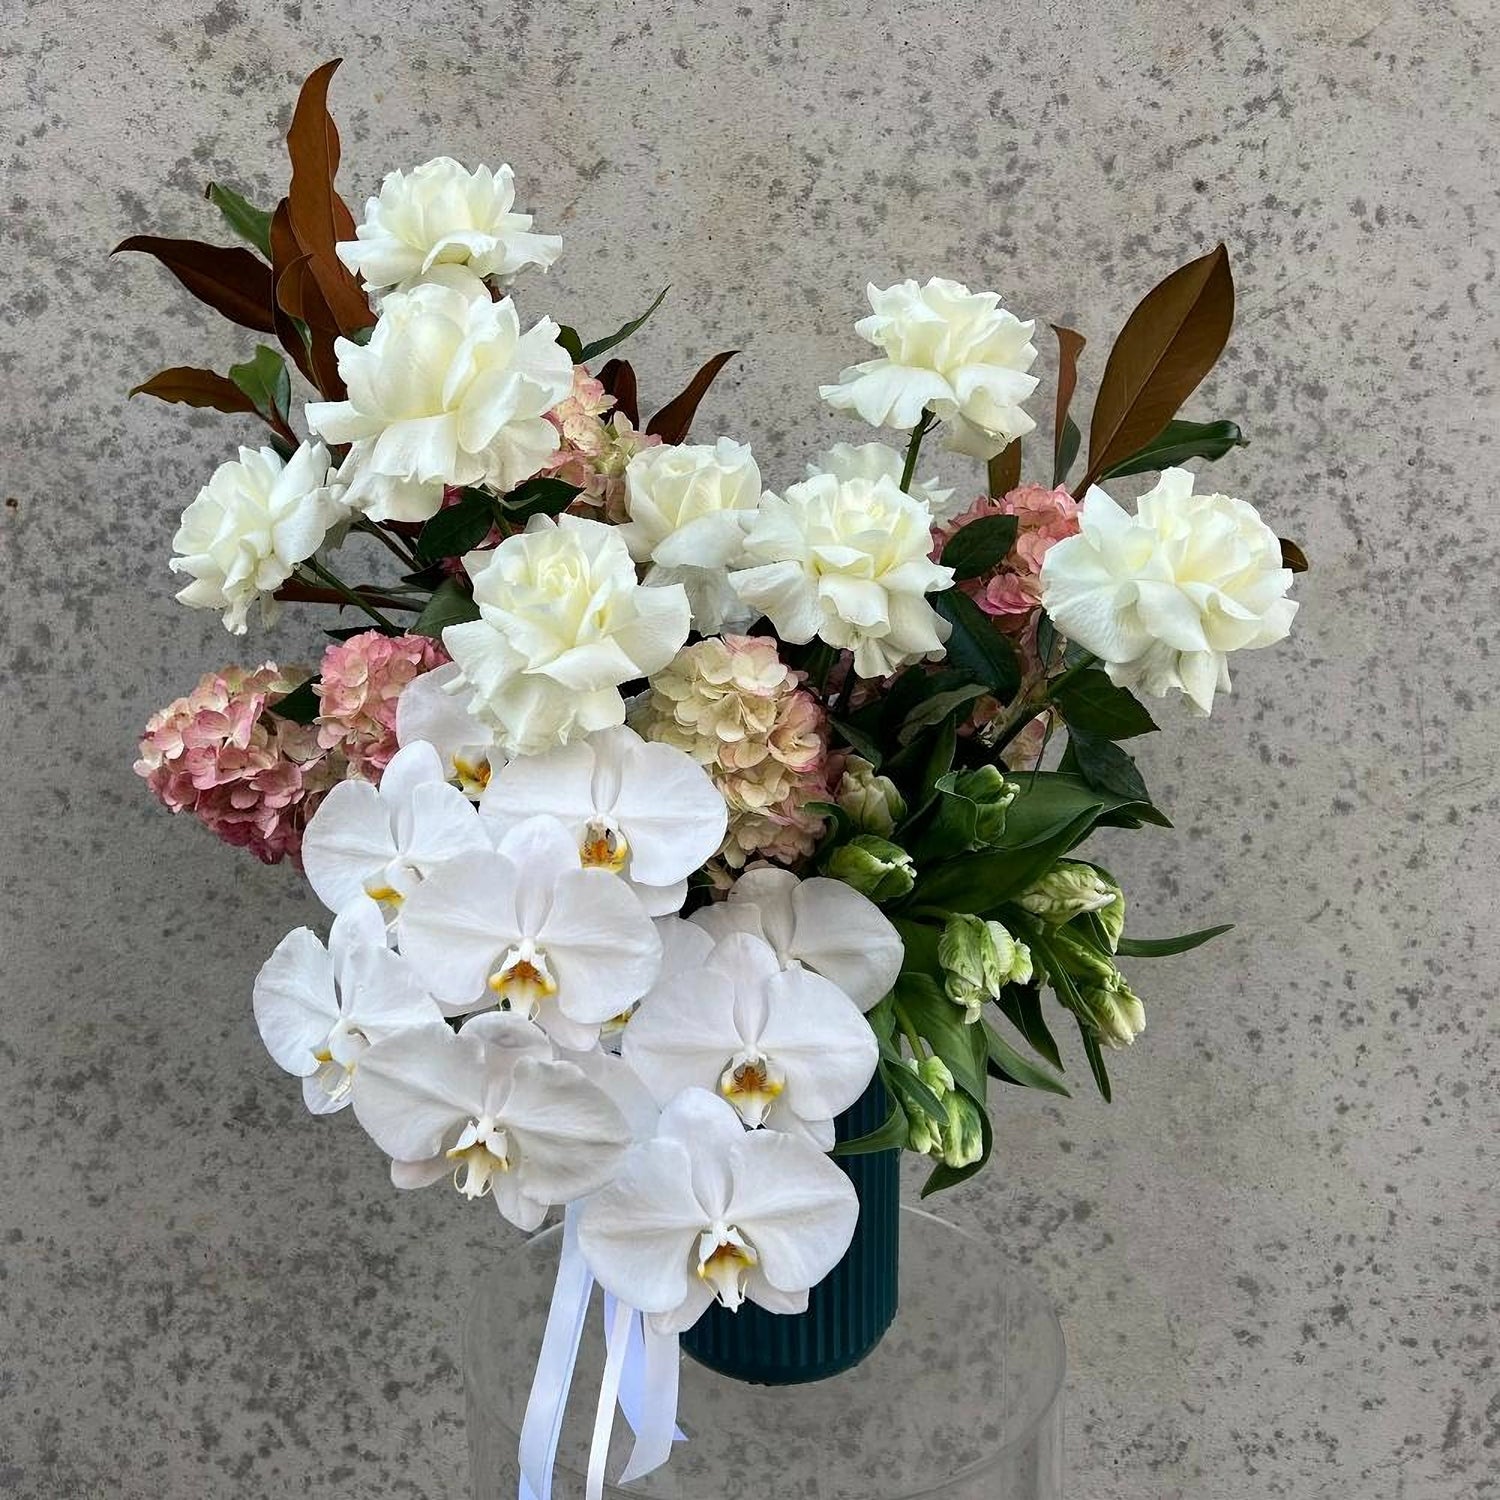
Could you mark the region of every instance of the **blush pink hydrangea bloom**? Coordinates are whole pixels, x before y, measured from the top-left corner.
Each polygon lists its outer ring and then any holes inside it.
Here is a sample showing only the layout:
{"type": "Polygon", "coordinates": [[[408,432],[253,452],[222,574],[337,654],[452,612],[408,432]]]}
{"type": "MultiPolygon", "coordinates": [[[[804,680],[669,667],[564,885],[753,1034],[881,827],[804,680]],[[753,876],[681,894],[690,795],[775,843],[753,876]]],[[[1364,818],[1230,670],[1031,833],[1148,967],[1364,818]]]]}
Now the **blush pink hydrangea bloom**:
{"type": "Polygon", "coordinates": [[[135,767],[161,802],[174,813],[189,812],[226,843],[247,848],[264,863],[298,861],[305,824],[326,792],[346,774],[343,758],[320,747],[317,730],[269,715],[268,707],[296,686],[297,678],[282,673],[272,662],[251,671],[231,666],[205,675],[190,694],[159,711],[148,721],[135,767]]]}
{"type": "Polygon", "coordinates": [[[450,660],[439,641],[415,634],[392,637],[371,630],[328,647],[321,664],[321,679],[315,687],[321,705],[316,724],[319,745],[324,749],[341,748],[354,775],[376,782],[399,747],[396,735],[396,706],[401,692],[416,677],[450,660]]]}
{"type": "Polygon", "coordinates": [[[986,612],[1000,620],[1003,628],[1021,625],[1041,603],[1040,572],[1047,550],[1055,543],[1079,531],[1079,503],[1064,489],[1032,484],[1019,486],[1000,498],[982,497],[940,533],[943,542],[972,521],[995,515],[1013,515],[1019,520],[1016,540],[1010,552],[993,571],[962,586],[986,612]]]}
{"type": "Polygon", "coordinates": [[[559,432],[562,444],[543,472],[583,491],[573,504],[585,515],[603,509],[606,520],[624,521],[624,471],[631,458],[642,449],[660,444],[661,438],[636,429],[620,411],[609,416],[617,401],[584,366],[576,366],[572,393],[545,416],[559,432]]]}

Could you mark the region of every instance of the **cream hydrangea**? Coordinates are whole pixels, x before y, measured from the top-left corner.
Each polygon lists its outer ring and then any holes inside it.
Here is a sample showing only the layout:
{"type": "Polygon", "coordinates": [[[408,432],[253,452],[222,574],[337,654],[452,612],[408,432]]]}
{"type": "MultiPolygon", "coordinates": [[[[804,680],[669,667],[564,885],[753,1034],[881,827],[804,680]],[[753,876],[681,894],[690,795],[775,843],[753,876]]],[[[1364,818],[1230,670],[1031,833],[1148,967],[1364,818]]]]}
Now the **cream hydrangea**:
{"type": "Polygon", "coordinates": [[[686,752],[709,772],[729,808],[729,823],[722,854],[736,869],[758,852],[779,859],[793,859],[811,853],[825,821],[805,805],[826,796],[826,725],[815,697],[800,686],[800,677],[780,660],[771,638],[727,635],[705,639],[685,649],[651,679],[650,691],[632,723],[643,736],[686,752]]]}
{"type": "MultiPolygon", "coordinates": [[[[858,445],[842,443],[833,446],[807,465],[807,478],[813,478],[821,474],[830,474],[840,481],[855,479],[875,480],[885,477],[899,484],[904,468],[904,454],[887,444],[871,442],[858,445]]],[[[954,490],[940,487],[936,477],[923,481],[913,480],[907,491],[913,498],[926,504],[935,527],[944,525],[963,510],[965,502],[953,503],[954,490]]]]}
{"type": "Polygon", "coordinates": [[[835,647],[852,649],[856,674],[868,678],[885,677],[911,661],[941,653],[951,627],[926,602],[925,594],[949,587],[953,571],[930,561],[930,519],[926,505],[903,493],[892,478],[839,480],[825,473],[788,487],[783,498],[767,492],[744,547],[749,566],[730,575],[744,601],[767,615],[784,641],[806,643],[816,636],[835,647]]]}
{"type": "Polygon", "coordinates": [[[356,227],[356,240],[338,243],[337,254],[350,271],[361,275],[370,290],[408,289],[441,265],[464,265],[477,276],[507,282],[526,266],[549,268],[561,251],[561,238],[532,232],[532,216],[514,211],[515,186],[512,168],[504,163],[495,171],[483,165],[471,172],[452,158],[437,157],[408,172],[392,171],[383,180],[379,194],[366,202],[363,221],[356,227]]]}
{"type": "Polygon", "coordinates": [[[911,279],[885,289],[866,287],[873,313],[856,324],[856,331],[883,353],[843,371],[837,383],[820,387],[820,395],[837,409],[853,411],[871,425],[912,428],[926,409],[950,423],[949,447],[987,460],[1036,425],[1021,407],[1039,383],[1028,372],[1038,353],[1030,341],[1035,323],[1021,321],[1000,305],[1000,296],[991,292],[974,293],[959,282],[934,277],[920,287],[911,279]]]}
{"type": "Polygon", "coordinates": [[[1131,516],[1097,486],[1084,499],[1080,534],[1055,543],[1047,552],[1041,573],[1043,605],[1059,630],[1103,661],[1113,682],[1159,698],[1180,689],[1200,714],[1210,713],[1216,692],[1229,692],[1228,652],[1270,645],[1287,635],[1298,605],[1285,597],[1294,575],[1283,566],[1279,541],[1249,503],[1220,494],[1194,495],[1191,472],[1167,468],[1131,516]]]}
{"type": "Polygon", "coordinates": [[[728,583],[727,571],[739,561],[746,530],[755,515],[761,495],[761,473],[748,447],[723,436],[711,445],[657,446],[638,452],[625,470],[627,522],[619,528],[634,560],[645,566],[644,581],[649,585],[678,582],[686,588],[695,629],[708,636],[726,628],[741,629],[751,621],[747,609],[728,583]]]}
{"type": "Polygon", "coordinates": [[[461,672],[452,689],[470,694],[470,711],[494,728],[497,742],[507,753],[531,754],[625,721],[620,685],[663,669],[685,642],[690,626],[687,597],[680,586],[642,587],[618,528],[566,514],[557,520],[534,516],[523,533],[507,538],[494,550],[471,553],[465,559],[481,618],[446,628],[442,640],[461,672]]]}
{"type": "Polygon", "coordinates": [[[487,484],[506,491],[540,470],[559,446],[558,432],[544,415],[572,390],[573,365],[557,341],[558,325],[545,317],[523,334],[513,301],[493,302],[482,281],[460,268],[442,267],[441,278],[388,297],[367,346],[341,338],[334,346],[349,395],[345,401],[309,403],[305,411],[310,428],[331,443],[354,443],[359,450],[358,474],[374,488],[352,490],[357,502],[394,519],[421,520],[435,513],[441,502],[441,484],[487,484]],[[382,487],[377,478],[396,482],[382,487]]]}
{"type": "Polygon", "coordinates": [[[329,531],[348,516],[339,485],[329,483],[330,457],[324,445],[305,443],[286,461],[271,447],[239,449],[238,458],[221,464],[183,513],[173,543],[172,572],[189,574],[191,581],[176,596],[189,607],[219,609],[227,629],[236,634],[246,634],[248,611],[259,599],[263,623],[272,624],[279,610],[273,591],[290,578],[297,564],[312,556],[322,546],[329,531]]]}

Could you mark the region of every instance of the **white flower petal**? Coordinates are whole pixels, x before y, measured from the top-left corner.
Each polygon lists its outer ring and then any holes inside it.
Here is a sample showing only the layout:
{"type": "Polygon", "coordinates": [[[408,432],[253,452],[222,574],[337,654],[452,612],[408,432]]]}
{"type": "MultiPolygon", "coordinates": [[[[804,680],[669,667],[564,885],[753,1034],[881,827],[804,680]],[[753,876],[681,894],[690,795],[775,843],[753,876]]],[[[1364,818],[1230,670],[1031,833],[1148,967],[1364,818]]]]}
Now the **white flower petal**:
{"type": "Polygon", "coordinates": [[[303,1077],[313,1074],[319,1065],[313,1053],[322,1046],[339,1013],[332,959],[314,933],[308,928],[298,928],[284,937],[257,974],[253,994],[253,1009],[259,1033],[273,1061],[286,1072],[303,1077]]]}
{"type": "Polygon", "coordinates": [[[441,1023],[392,1035],[365,1051],[354,1074],[352,1089],[355,1116],[378,1146],[397,1161],[416,1162],[439,1156],[447,1144],[445,1137],[464,1121],[481,1113],[485,1084],[482,1054],[441,1023]]]}

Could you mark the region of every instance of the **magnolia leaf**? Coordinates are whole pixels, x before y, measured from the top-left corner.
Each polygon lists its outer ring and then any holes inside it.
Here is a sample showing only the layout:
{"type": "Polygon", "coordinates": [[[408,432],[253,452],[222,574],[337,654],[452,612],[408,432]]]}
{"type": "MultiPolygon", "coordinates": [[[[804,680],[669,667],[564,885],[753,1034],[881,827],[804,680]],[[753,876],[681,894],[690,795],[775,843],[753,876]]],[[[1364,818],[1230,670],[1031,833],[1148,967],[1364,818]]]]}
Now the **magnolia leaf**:
{"type": "Polygon", "coordinates": [[[508,517],[513,519],[524,518],[539,514],[557,516],[582,492],[578,488],[556,478],[532,478],[507,494],[501,502],[508,517]]]}
{"type": "Polygon", "coordinates": [[[213,409],[227,413],[254,413],[256,408],[252,400],[230,379],[213,371],[191,367],[172,367],[159,372],[146,381],[132,388],[128,395],[147,394],[163,401],[213,409]]]}
{"type": "Polygon", "coordinates": [[[277,304],[286,314],[306,328],[305,347],[312,382],[327,400],[341,400],[347,392],[339,370],[334,342],[338,332],[337,321],[327,303],[313,268],[311,256],[303,255],[291,262],[277,279],[277,304]]]}
{"type": "Polygon", "coordinates": [[[1182,953],[1202,945],[1231,930],[1234,924],[1223,924],[1167,939],[1145,939],[1121,937],[1117,946],[1117,955],[1124,957],[1163,957],[1182,953]]]}
{"type": "Polygon", "coordinates": [[[229,378],[253,404],[253,409],[269,422],[284,424],[291,405],[290,381],[284,359],[274,350],[262,344],[250,361],[230,367],[229,378]]]}
{"type": "Polygon", "coordinates": [[[931,696],[915,707],[903,722],[897,734],[897,743],[905,747],[925,731],[941,723],[961,708],[987,693],[988,689],[982,685],[970,683],[931,696]]]}
{"type": "Polygon", "coordinates": [[[1303,573],[1309,571],[1310,564],[1301,547],[1295,542],[1282,538],[1280,544],[1283,566],[1295,573],[1303,573]]]}
{"type": "Polygon", "coordinates": [[[686,440],[698,407],[719,372],[739,351],[729,350],[714,356],[697,372],[682,393],[655,413],[647,425],[646,432],[659,436],[665,444],[680,444],[686,440]]]}
{"type": "Polygon", "coordinates": [[[615,398],[616,410],[623,414],[633,427],[639,427],[639,401],[636,377],[633,368],[627,360],[609,360],[600,370],[597,377],[607,393],[615,398]]]}
{"type": "Polygon", "coordinates": [[[1103,473],[1156,438],[1212,367],[1227,341],[1234,312],[1234,291],[1227,250],[1222,245],[1173,272],[1144,297],[1127,320],[1110,353],[1094,407],[1086,473],[1074,493],[1083,494],[1103,473]]]}
{"type": "Polygon", "coordinates": [[[1134,760],[1128,753],[1106,738],[1099,738],[1070,725],[1068,750],[1059,768],[1063,770],[1075,770],[1090,787],[1132,800],[1149,801],[1149,794],[1134,760]]]}
{"type": "Polygon", "coordinates": [[[231,229],[267,259],[271,260],[270,231],[271,213],[258,209],[232,190],[218,183],[210,182],[205,188],[205,197],[216,206],[231,229]]]}
{"type": "Polygon", "coordinates": [[[1077,453],[1082,434],[1069,414],[1077,382],[1077,361],[1087,342],[1084,336],[1072,329],[1056,325],[1050,325],[1058,341],[1059,357],[1054,442],[1054,485],[1062,485],[1077,453]]]}
{"type": "Polygon", "coordinates": [[[158,259],[190,293],[234,323],[259,332],[274,333],[272,277],[270,269],[249,250],[238,247],[219,247],[192,240],[135,234],[122,241],[112,253],[127,251],[146,253],[158,259]]]}
{"type": "Polygon", "coordinates": [[[971,598],[955,587],[928,597],[933,606],[954,627],[946,644],[947,659],[951,665],[966,672],[1003,700],[1009,700],[1020,686],[1021,674],[1015,648],[971,598]]]}
{"type": "Polygon", "coordinates": [[[558,331],[557,342],[568,354],[573,363],[576,365],[583,362],[583,348],[580,337],[576,329],[568,325],[561,325],[558,331]]]}
{"type": "Polygon", "coordinates": [[[1002,451],[987,462],[987,493],[993,497],[1001,497],[1017,487],[1021,477],[1022,454],[1020,438],[1015,438],[1002,451]]]}
{"type": "Polygon", "coordinates": [[[956,581],[960,582],[976,578],[996,567],[1012,549],[1019,527],[1018,517],[1011,515],[991,515],[974,520],[954,532],[944,547],[940,560],[943,565],[953,569],[956,581]]]}
{"type": "Polygon", "coordinates": [[[496,521],[496,502],[481,489],[465,489],[462,496],[455,504],[443,507],[424,525],[417,542],[417,555],[422,561],[460,557],[478,547],[488,536],[496,521]]]}
{"type": "Polygon", "coordinates": [[[443,629],[450,625],[465,623],[479,618],[479,609],[469,592],[455,579],[450,578],[440,585],[410,628],[410,633],[441,639],[443,629]]]}
{"type": "MultiPolygon", "coordinates": [[[[270,711],[277,716],[302,725],[311,724],[321,710],[321,701],[315,689],[320,678],[313,677],[269,705],[270,711]]],[[[363,633],[369,627],[360,627],[356,633],[363,633]]]]}
{"type": "Polygon", "coordinates": [[[644,313],[623,325],[611,335],[583,346],[574,363],[586,363],[620,344],[640,329],[661,304],[670,288],[665,286],[644,313]]]}
{"type": "Polygon", "coordinates": [[[1104,739],[1119,740],[1154,731],[1157,727],[1149,713],[1128,689],[1114,685],[1103,670],[1090,669],[1068,678],[1054,687],[1051,695],[1067,724],[1104,739]]]}
{"type": "Polygon", "coordinates": [[[1248,446],[1237,425],[1229,421],[1207,423],[1173,420],[1150,442],[1135,453],[1108,468],[1099,478],[1115,478],[1156,471],[1181,464],[1192,458],[1202,458],[1212,461],[1222,457],[1236,447],[1248,446]]]}

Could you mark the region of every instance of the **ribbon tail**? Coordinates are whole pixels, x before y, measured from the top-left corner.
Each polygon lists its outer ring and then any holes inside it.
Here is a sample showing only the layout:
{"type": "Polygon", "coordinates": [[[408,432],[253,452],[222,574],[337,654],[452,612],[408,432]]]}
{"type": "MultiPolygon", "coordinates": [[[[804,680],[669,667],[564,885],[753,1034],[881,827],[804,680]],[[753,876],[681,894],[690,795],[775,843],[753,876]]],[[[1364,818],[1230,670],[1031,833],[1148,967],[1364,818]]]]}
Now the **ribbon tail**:
{"type": "Polygon", "coordinates": [[[668,1461],[674,1441],[684,1437],[676,1426],[679,1392],[680,1362],[679,1339],[676,1334],[661,1334],[653,1331],[639,1313],[630,1331],[643,1339],[641,1371],[643,1404],[640,1423],[634,1426],[637,1438],[620,1482],[626,1483],[650,1473],[668,1461]]]}
{"type": "Polygon", "coordinates": [[[577,1241],[577,1210],[571,1205],[565,1210],[562,1245],[554,1291],[522,1426],[519,1447],[519,1500],[551,1500],[552,1482],[562,1423],[594,1283],[577,1241]]]}
{"type": "Polygon", "coordinates": [[[624,1366],[629,1343],[629,1323],[634,1310],[622,1303],[615,1306],[607,1330],[607,1355],[599,1395],[591,1444],[585,1492],[586,1500],[602,1500],[606,1467],[624,1366]]]}
{"type": "MultiPolygon", "coordinates": [[[[632,1432],[639,1436],[647,1424],[655,1431],[665,1422],[671,1425],[673,1442],[686,1441],[685,1435],[675,1424],[678,1401],[678,1374],[679,1342],[675,1337],[655,1335],[647,1331],[645,1315],[637,1311],[629,1323],[628,1342],[619,1398],[620,1408],[632,1432]],[[671,1346],[669,1366],[662,1348],[647,1356],[651,1342],[658,1339],[671,1346]]],[[[605,1337],[608,1344],[616,1298],[606,1290],[604,1294],[605,1337]]],[[[633,1452],[629,1468],[631,1478],[641,1477],[665,1461],[664,1457],[647,1467],[640,1467],[641,1460],[633,1452]]]]}

